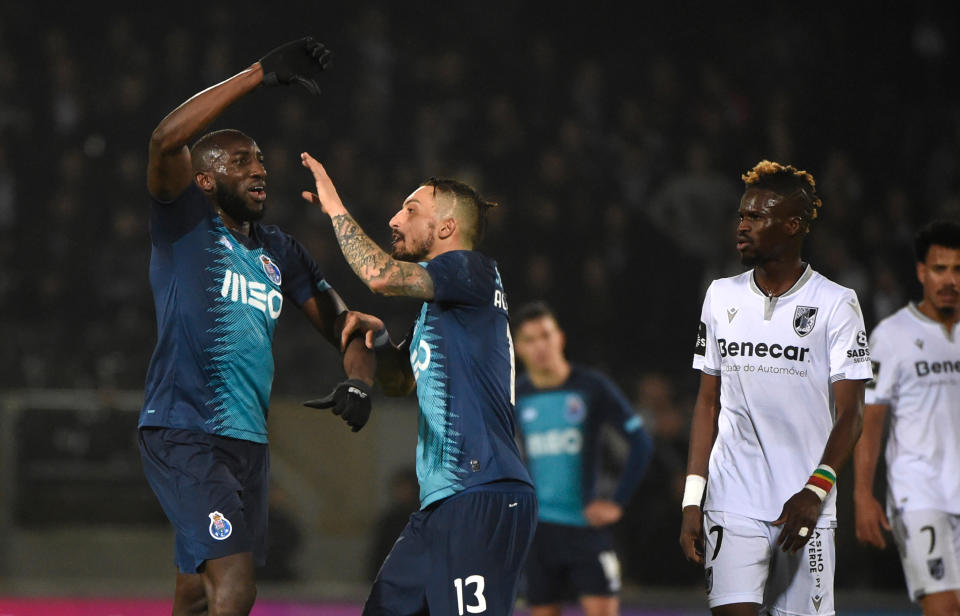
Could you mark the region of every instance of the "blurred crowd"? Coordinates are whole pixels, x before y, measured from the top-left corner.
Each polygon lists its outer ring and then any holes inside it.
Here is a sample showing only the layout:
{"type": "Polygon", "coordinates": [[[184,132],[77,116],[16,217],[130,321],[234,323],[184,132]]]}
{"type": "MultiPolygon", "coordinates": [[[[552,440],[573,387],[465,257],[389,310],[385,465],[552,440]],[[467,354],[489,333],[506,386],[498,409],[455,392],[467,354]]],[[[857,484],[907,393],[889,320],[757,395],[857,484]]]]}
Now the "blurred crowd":
{"type": "MultiPolygon", "coordinates": [[[[270,190],[267,219],[299,237],[350,305],[385,317],[398,340],[412,322],[416,304],[380,301],[359,285],[342,261],[325,217],[299,199],[310,183],[297,155],[307,149],[325,163],[346,203],[376,239],[386,242],[388,219],[410,191],[428,175],[454,176],[474,184],[496,202],[484,250],[498,260],[511,305],[542,298],[554,306],[568,335],[570,358],[608,371],[656,421],[665,485],[671,545],[685,453],[686,420],[696,376],[688,369],[703,291],[712,278],[741,272],[732,244],[742,173],[766,157],[813,172],[824,206],[808,243],[808,257],[817,270],[858,292],[870,327],[915,295],[911,238],[918,226],[934,217],[960,217],[960,99],[954,73],[959,54],[957,7],[934,2],[879,4],[871,16],[854,7],[807,8],[767,5],[761,10],[675,5],[647,9],[643,3],[593,8],[514,3],[494,9],[482,2],[430,8],[399,3],[354,2],[337,8],[296,1],[277,8],[213,1],[199,10],[179,11],[171,4],[128,15],[65,6],[54,16],[22,3],[3,3],[0,37],[0,387],[141,388],[156,335],[149,284],[145,176],[148,137],[161,118],[188,96],[243,69],[275,45],[311,32],[334,50],[334,61],[318,99],[296,88],[257,91],[232,108],[212,128],[236,127],[255,137],[265,154],[270,190]]],[[[298,317],[286,316],[278,326],[276,393],[320,393],[339,379],[338,356],[298,317]]]]}

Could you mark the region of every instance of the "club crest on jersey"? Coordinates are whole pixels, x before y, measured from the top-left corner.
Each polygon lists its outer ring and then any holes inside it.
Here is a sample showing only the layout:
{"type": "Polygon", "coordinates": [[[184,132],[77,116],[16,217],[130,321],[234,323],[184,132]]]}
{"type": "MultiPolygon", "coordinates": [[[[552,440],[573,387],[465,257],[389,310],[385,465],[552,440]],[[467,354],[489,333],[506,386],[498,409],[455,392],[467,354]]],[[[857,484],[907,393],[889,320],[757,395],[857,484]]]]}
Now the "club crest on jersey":
{"type": "Polygon", "coordinates": [[[232,533],[232,525],[230,522],[224,515],[217,511],[213,511],[208,516],[211,521],[209,527],[209,534],[216,540],[221,541],[227,539],[232,533]]]}
{"type": "Polygon", "coordinates": [[[270,281],[279,286],[281,283],[281,273],[279,268],[270,258],[265,255],[261,255],[260,260],[264,271],[270,281]]]}
{"type": "Polygon", "coordinates": [[[586,406],[582,397],[577,394],[570,394],[566,400],[565,417],[568,422],[574,424],[579,424],[584,420],[586,413],[586,406]]]}
{"type": "Polygon", "coordinates": [[[705,569],[705,585],[706,593],[709,594],[712,592],[713,584],[713,571],[712,566],[705,569]]]}
{"type": "Polygon", "coordinates": [[[815,325],[818,308],[806,306],[798,306],[795,311],[793,322],[793,327],[798,336],[802,337],[807,335],[814,329],[815,325]]]}
{"type": "Polygon", "coordinates": [[[936,580],[941,580],[945,574],[945,566],[942,558],[927,559],[928,570],[931,576],[936,580]]]}

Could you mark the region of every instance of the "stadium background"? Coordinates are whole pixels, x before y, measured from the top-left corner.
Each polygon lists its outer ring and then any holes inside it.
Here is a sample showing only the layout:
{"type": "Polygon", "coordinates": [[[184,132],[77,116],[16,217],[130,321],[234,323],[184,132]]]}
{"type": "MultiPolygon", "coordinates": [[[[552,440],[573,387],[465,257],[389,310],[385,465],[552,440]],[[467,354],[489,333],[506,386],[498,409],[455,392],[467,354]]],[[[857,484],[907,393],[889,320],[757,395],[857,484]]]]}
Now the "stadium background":
{"type": "MultiPolygon", "coordinates": [[[[156,335],[148,279],[144,176],[148,135],[160,119],[186,97],[235,73],[286,39],[311,33],[336,53],[320,99],[294,88],[255,92],[228,111],[213,127],[238,127],[256,138],[265,153],[271,187],[267,219],[298,235],[351,306],[384,315],[396,338],[408,329],[418,305],[373,298],[342,262],[324,216],[299,201],[299,191],[311,184],[296,155],[307,149],[326,164],[346,202],[364,227],[385,242],[388,217],[416,184],[429,175],[451,175],[474,183],[498,202],[484,250],[498,259],[512,307],[539,297],[554,304],[568,333],[570,357],[608,371],[634,401],[656,436],[655,465],[618,528],[631,606],[703,610],[700,576],[683,562],[676,544],[687,429],[697,377],[688,367],[702,293],[711,278],[741,271],[731,244],[740,173],[764,157],[795,164],[814,173],[825,205],[807,247],[814,268],[858,292],[870,327],[916,294],[910,238],[918,225],[935,216],[960,217],[960,102],[956,75],[959,23],[956,4],[931,2],[793,6],[672,3],[617,5],[338,3],[168,3],[119,11],[109,5],[40,6],[4,0],[0,5],[0,598],[3,613],[59,613],[43,597],[167,598],[172,584],[171,535],[140,473],[133,434],[145,370],[156,335]]],[[[408,472],[415,440],[415,406],[379,398],[372,423],[354,436],[335,418],[298,408],[298,400],[324,393],[341,377],[336,356],[298,316],[285,316],[278,327],[272,424],[277,542],[273,580],[260,585],[263,600],[355,603],[363,597],[381,533],[389,538],[408,505],[408,472]]],[[[838,588],[841,608],[893,611],[906,608],[899,564],[892,546],[880,553],[860,548],[853,539],[850,468],[841,473],[838,588]]]]}

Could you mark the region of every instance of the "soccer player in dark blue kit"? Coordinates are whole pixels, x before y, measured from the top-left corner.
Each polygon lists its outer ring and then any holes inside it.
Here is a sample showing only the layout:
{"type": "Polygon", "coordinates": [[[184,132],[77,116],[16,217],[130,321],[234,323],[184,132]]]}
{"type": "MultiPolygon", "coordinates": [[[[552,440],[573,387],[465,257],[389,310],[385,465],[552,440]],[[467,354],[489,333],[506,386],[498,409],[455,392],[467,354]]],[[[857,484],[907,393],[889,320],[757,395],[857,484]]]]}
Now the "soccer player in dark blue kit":
{"type": "MultiPolygon", "coordinates": [[[[255,598],[254,565],[263,564],[266,538],[269,459],[266,420],[273,373],[272,340],[275,324],[287,300],[297,305],[322,335],[339,348],[346,308],[300,243],[274,226],[260,225],[266,201],[267,172],[257,143],[236,129],[208,133],[187,147],[226,108],[261,85],[301,84],[313,93],[319,92],[315,79],[324,66],[328,51],[309,37],[281,46],[237,75],[190,98],[161,121],[151,136],[148,168],[149,222],[152,245],[150,277],[158,320],[158,341],[149,367],[139,425],[139,441],[145,475],[175,530],[177,574],[173,614],[248,615],[255,598]]],[[[359,338],[351,342],[344,355],[344,368],[351,379],[340,384],[328,403],[357,431],[370,415],[369,388],[373,380],[374,358],[359,338]]]]}
{"type": "Polygon", "coordinates": [[[376,349],[376,378],[387,395],[405,395],[416,388],[420,409],[416,461],[421,503],[382,566],[363,610],[366,615],[452,615],[475,614],[506,615],[513,612],[517,582],[536,524],[536,500],[530,477],[522,462],[515,440],[514,394],[515,372],[507,304],[496,262],[473,249],[482,235],[486,210],[490,207],[471,187],[457,181],[430,179],[414,191],[391,220],[392,255],[385,252],[365,234],[343,205],[323,167],[306,152],[301,157],[314,176],[317,192],[302,194],[329,215],[344,256],[360,279],[377,293],[425,300],[411,334],[398,347],[392,344],[379,318],[357,313],[348,314],[343,334],[345,340],[355,330],[364,332],[367,345],[376,349]]]}
{"type": "Polygon", "coordinates": [[[536,486],[539,508],[539,521],[527,565],[527,598],[533,616],[560,616],[563,602],[578,598],[586,616],[615,616],[618,612],[618,593],[621,587],[620,568],[608,527],[618,521],[644,473],[652,453],[652,442],[640,419],[618,388],[605,375],[570,363],[564,355],[565,337],[552,310],[541,301],[521,307],[513,319],[517,353],[527,371],[517,382],[517,412],[528,465],[536,486]],[[602,430],[605,424],[621,434],[629,442],[629,452],[614,493],[609,496],[602,495],[597,485],[603,451],[602,430]]]}

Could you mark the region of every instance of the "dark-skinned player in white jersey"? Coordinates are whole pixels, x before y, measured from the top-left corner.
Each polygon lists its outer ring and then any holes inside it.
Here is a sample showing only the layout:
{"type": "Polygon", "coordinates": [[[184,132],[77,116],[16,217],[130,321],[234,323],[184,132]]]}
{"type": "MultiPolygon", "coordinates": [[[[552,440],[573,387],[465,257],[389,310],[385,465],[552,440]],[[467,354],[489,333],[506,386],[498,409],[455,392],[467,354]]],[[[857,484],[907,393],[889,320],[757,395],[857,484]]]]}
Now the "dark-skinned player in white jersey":
{"type": "Polygon", "coordinates": [[[771,614],[834,614],[833,588],[836,475],[850,456],[861,429],[865,382],[871,375],[866,336],[856,294],[818,275],[802,258],[803,243],[821,205],[810,173],[764,160],[743,176],[745,191],[740,202],[735,245],[748,272],[713,282],[706,293],[693,364],[702,373],[692,424],[680,543],[688,560],[704,566],[709,605],[716,616],[754,616],[762,607],[771,614]]]}

